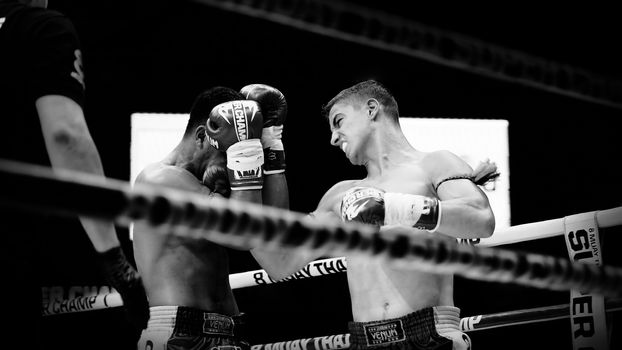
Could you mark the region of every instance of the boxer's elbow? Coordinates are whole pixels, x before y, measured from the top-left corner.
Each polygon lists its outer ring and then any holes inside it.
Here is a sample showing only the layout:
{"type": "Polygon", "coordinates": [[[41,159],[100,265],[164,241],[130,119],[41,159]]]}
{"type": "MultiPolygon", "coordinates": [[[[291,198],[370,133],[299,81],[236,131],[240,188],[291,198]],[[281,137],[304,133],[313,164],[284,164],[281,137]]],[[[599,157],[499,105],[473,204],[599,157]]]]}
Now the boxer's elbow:
{"type": "Polygon", "coordinates": [[[55,154],[58,157],[62,158],[63,156],[68,157],[80,158],[93,156],[97,152],[89,132],[85,127],[74,125],[60,125],[48,131],[48,151],[55,154]]]}
{"type": "Polygon", "coordinates": [[[480,234],[479,233],[479,238],[486,238],[491,237],[494,231],[496,224],[494,214],[492,210],[488,204],[487,204],[480,207],[477,212],[478,222],[479,229],[477,230],[480,234]]]}
{"type": "Polygon", "coordinates": [[[482,233],[481,238],[486,238],[491,237],[494,231],[496,223],[495,220],[492,210],[485,210],[482,214],[482,225],[480,233],[481,231],[482,233]]]}
{"type": "Polygon", "coordinates": [[[307,262],[300,259],[296,253],[288,250],[286,250],[279,252],[267,251],[260,248],[251,249],[251,253],[259,264],[265,271],[272,281],[278,281],[288,277],[299,271],[305,266],[307,262]]]}
{"type": "Polygon", "coordinates": [[[475,220],[472,221],[475,227],[473,227],[474,232],[477,232],[477,238],[486,238],[491,237],[493,233],[495,228],[495,219],[494,214],[487,199],[477,199],[471,200],[470,206],[473,212],[471,217],[475,220]]]}
{"type": "Polygon", "coordinates": [[[65,150],[78,150],[81,145],[85,143],[83,134],[71,129],[67,128],[58,128],[52,132],[51,137],[52,142],[54,147],[65,150]]]}
{"type": "Polygon", "coordinates": [[[267,266],[264,268],[269,277],[274,281],[279,281],[284,279],[293,275],[300,270],[299,266],[290,264],[273,264],[275,265],[267,266]]]}
{"type": "Polygon", "coordinates": [[[294,272],[291,273],[284,270],[266,270],[267,273],[271,280],[275,281],[276,282],[280,281],[292,275],[294,272]]]}

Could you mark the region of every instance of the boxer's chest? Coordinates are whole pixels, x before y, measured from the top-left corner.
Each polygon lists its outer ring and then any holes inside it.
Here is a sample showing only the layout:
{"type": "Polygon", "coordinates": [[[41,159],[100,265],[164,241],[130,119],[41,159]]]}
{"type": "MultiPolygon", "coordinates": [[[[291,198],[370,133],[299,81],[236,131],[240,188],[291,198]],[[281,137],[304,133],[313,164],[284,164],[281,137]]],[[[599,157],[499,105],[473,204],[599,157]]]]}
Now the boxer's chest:
{"type": "Polygon", "coordinates": [[[433,187],[428,176],[421,167],[414,165],[410,166],[404,166],[386,171],[384,171],[379,177],[365,179],[356,185],[359,186],[369,186],[378,188],[388,192],[392,192],[412,194],[432,196],[434,192],[433,187]]]}

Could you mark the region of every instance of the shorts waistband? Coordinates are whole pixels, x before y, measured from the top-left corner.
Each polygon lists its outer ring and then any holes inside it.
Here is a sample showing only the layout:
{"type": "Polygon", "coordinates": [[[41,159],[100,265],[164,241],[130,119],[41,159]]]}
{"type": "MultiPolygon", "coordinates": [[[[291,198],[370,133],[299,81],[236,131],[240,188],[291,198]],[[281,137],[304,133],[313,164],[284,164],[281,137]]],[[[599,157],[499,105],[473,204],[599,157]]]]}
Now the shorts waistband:
{"type": "Polygon", "coordinates": [[[421,309],[398,318],[366,322],[349,322],[348,326],[350,333],[350,340],[352,344],[364,344],[371,346],[403,341],[412,337],[419,342],[426,343],[428,339],[436,337],[441,334],[451,331],[459,330],[460,312],[459,308],[451,306],[435,306],[421,309]]]}
{"type": "Polygon", "coordinates": [[[245,320],[244,314],[230,316],[189,307],[181,306],[156,306],[150,308],[150,318],[148,322],[148,328],[173,328],[175,333],[190,335],[211,335],[243,337],[245,320]]]}
{"type": "Polygon", "coordinates": [[[460,332],[460,309],[456,307],[452,306],[437,306],[433,307],[435,320],[436,329],[439,334],[442,335],[448,332],[459,330],[460,332]]]}

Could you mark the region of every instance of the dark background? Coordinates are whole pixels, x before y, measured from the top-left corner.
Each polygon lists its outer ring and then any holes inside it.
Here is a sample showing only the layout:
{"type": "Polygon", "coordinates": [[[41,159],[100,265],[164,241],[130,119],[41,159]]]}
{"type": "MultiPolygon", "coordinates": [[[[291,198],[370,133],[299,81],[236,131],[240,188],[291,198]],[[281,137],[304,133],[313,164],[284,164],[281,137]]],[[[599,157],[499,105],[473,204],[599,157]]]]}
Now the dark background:
{"type": "MultiPolygon", "coordinates": [[[[587,211],[607,209],[622,205],[622,186],[619,180],[620,120],[622,109],[479,75],[400,54],[345,41],[187,1],[139,0],[96,2],[72,0],[51,0],[49,8],[63,12],[74,21],[83,45],[87,92],[86,116],[109,177],[129,180],[130,114],[136,112],[187,113],[195,96],[204,89],[218,84],[235,88],[258,82],[274,85],[284,93],[290,106],[284,135],[292,211],[311,212],[324,192],[337,181],[364,176],[364,169],[351,166],[338,149],[329,145],[329,129],[319,113],[321,106],[342,89],[366,78],[378,79],[395,94],[402,115],[417,117],[450,117],[509,120],[512,225],[552,219],[587,211]]],[[[433,27],[448,30],[556,62],[569,64],[612,79],[622,80],[622,55],[618,47],[622,24],[612,9],[602,7],[548,8],[516,2],[499,7],[445,4],[435,7],[387,0],[358,2],[361,6],[398,15],[433,27]]],[[[345,273],[310,280],[235,290],[241,310],[250,315],[252,344],[346,333],[351,314],[345,273]]],[[[132,349],[137,339],[118,308],[77,314],[49,316],[44,321],[51,347],[132,349]]],[[[568,303],[568,292],[553,292],[509,284],[486,283],[456,278],[455,302],[465,316],[568,303]]],[[[572,348],[569,319],[469,333],[476,349],[518,348],[572,348]]],[[[504,247],[568,257],[562,236],[504,247]]],[[[613,229],[603,229],[605,263],[620,265],[614,250],[619,240],[613,229]]],[[[232,273],[260,268],[247,253],[232,252],[232,273]]],[[[132,249],[125,230],[120,230],[129,255],[132,249]]],[[[612,348],[619,348],[621,342],[614,336],[612,348]]]]}

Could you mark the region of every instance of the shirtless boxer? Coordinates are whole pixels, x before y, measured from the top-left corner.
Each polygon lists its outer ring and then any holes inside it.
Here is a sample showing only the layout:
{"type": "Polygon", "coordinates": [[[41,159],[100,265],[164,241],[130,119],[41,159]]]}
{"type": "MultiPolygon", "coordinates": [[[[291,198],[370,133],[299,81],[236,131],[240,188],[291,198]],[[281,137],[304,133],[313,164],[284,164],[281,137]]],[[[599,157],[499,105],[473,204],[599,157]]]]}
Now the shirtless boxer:
{"type": "MultiPolygon", "coordinates": [[[[448,151],[423,152],[415,149],[410,145],[400,128],[398,106],[393,96],[377,81],[365,81],[342,91],[323,107],[332,131],[331,144],[341,149],[352,164],[365,166],[368,175],[363,179],[339,182],[326,192],[312,216],[320,217],[330,216],[378,225],[387,236],[394,230],[419,235],[440,237],[455,242],[457,238],[469,239],[489,237],[493,233],[495,222],[487,197],[473,181],[492,177],[494,169],[485,167],[476,172],[460,158],[448,151]]],[[[453,275],[422,272],[411,269],[400,269],[378,260],[354,255],[347,257],[348,266],[347,273],[354,321],[349,324],[351,349],[469,349],[470,338],[459,330],[460,313],[453,303],[453,275]]],[[[264,266],[274,278],[280,279],[296,271],[311,257],[296,253],[283,255],[278,263],[264,266]]]]}
{"type": "MultiPolygon", "coordinates": [[[[276,150],[281,155],[264,162],[264,153],[269,154],[279,147],[280,133],[271,133],[261,141],[263,128],[281,127],[287,110],[284,96],[277,90],[266,85],[243,87],[244,95],[228,88],[220,87],[209,89],[197,97],[192,107],[187,127],[180,143],[162,161],[148,166],[138,176],[136,182],[155,184],[212,196],[228,196],[232,199],[272,205],[287,205],[287,188],[284,179],[285,164],[282,148],[276,150]]],[[[209,349],[222,347],[233,350],[250,348],[244,337],[244,320],[239,311],[229,283],[229,264],[226,248],[217,242],[190,239],[156,233],[148,226],[136,223],[134,230],[134,244],[137,266],[143,278],[150,304],[150,318],[138,344],[138,349],[209,349]]]]}

